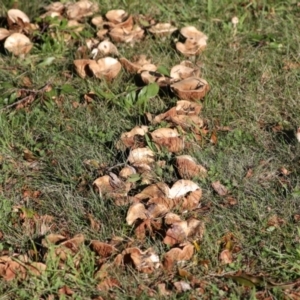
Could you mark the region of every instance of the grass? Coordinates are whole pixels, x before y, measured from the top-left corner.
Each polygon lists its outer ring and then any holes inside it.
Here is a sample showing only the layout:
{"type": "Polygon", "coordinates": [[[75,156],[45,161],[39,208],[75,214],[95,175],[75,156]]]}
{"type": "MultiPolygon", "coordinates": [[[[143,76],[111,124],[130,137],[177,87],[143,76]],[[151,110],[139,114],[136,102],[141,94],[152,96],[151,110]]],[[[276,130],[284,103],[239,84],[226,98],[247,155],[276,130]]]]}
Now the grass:
{"type": "MultiPolygon", "coordinates": [[[[265,282],[255,287],[247,287],[220,275],[241,270],[254,276],[265,275],[266,280],[283,283],[296,281],[299,277],[300,265],[299,225],[293,216],[299,214],[300,168],[299,146],[294,134],[300,123],[299,86],[300,68],[284,68],[288,62],[299,64],[299,22],[300,8],[295,1],[196,1],[177,1],[176,9],[173,1],[130,1],[104,1],[100,2],[101,14],[112,8],[123,8],[132,13],[147,13],[162,22],[173,21],[179,28],[185,25],[194,25],[209,36],[208,47],[199,59],[203,78],[209,82],[212,88],[204,101],[203,117],[208,121],[211,131],[218,126],[229,126],[231,131],[217,133],[217,145],[208,143],[192,154],[209,169],[208,178],[198,182],[203,190],[203,206],[210,206],[208,212],[199,215],[207,224],[203,240],[193,262],[184,267],[196,277],[207,282],[203,299],[258,299],[263,292],[273,300],[288,297],[282,288],[268,288],[265,282]],[[225,266],[218,260],[222,247],[221,239],[228,233],[232,233],[239,251],[234,254],[233,262],[225,266]],[[233,206],[224,205],[224,199],[212,191],[211,183],[218,180],[226,186],[238,204],[233,206]],[[269,219],[275,215],[284,220],[281,226],[268,226],[269,219]],[[231,23],[232,16],[239,16],[236,34],[231,23]],[[291,173],[287,176],[280,174],[283,167],[291,173]],[[253,175],[245,176],[250,169],[253,175]]],[[[13,93],[24,86],[24,80],[28,77],[32,83],[30,89],[38,89],[50,82],[53,87],[52,91],[38,96],[30,106],[24,109],[2,110],[0,117],[0,149],[1,169],[0,230],[4,235],[0,247],[3,251],[24,253],[31,248],[31,243],[40,235],[38,231],[26,230],[19,223],[14,207],[25,207],[41,215],[47,214],[55,218],[56,227],[53,231],[73,235],[83,233],[87,240],[94,239],[104,241],[114,235],[128,237],[133,236],[132,229],[125,222],[127,207],[116,207],[110,200],[101,198],[92,190],[92,183],[99,175],[97,168],[90,168],[84,162],[89,159],[96,160],[100,165],[112,166],[126,161],[126,155],[118,152],[114,146],[121,133],[145,122],[144,116],[134,107],[127,111],[122,108],[125,95],[135,84],[124,71],[112,84],[94,79],[84,80],[78,77],[73,69],[76,45],[70,46],[42,35],[41,41],[24,60],[13,57],[3,51],[0,55],[0,104],[2,108],[17,100],[13,93]],[[90,105],[74,108],[74,102],[81,102],[84,95],[92,90],[103,95],[90,105]],[[101,231],[91,229],[86,217],[88,212],[101,222],[101,231]],[[36,165],[24,160],[24,149],[31,151],[38,159],[36,165]],[[41,196],[36,199],[24,197],[24,190],[41,191],[41,196]],[[47,64],[48,57],[53,57],[53,63],[47,64]]],[[[57,270],[58,261],[49,258],[51,264],[46,275],[22,281],[0,282],[0,299],[45,299],[66,284],[76,292],[74,299],[90,299],[100,294],[95,289],[96,280],[92,278],[95,266],[90,252],[83,249],[81,254],[85,263],[79,273],[71,260],[65,270],[57,270]]],[[[171,40],[161,41],[147,37],[145,41],[132,48],[118,44],[119,52],[129,59],[136,53],[146,53],[157,63],[169,68],[184,59],[170,47],[171,40]]],[[[156,274],[146,277],[134,271],[116,270],[114,275],[122,284],[122,289],[115,291],[117,299],[150,299],[146,294],[137,296],[140,284],[155,289],[157,282],[168,281],[166,274],[159,278],[156,274]]],[[[173,106],[178,99],[160,96],[149,102],[146,109],[155,115],[173,106]]],[[[46,2],[32,1],[30,5],[20,1],[18,6],[32,18],[36,17],[46,2]]],[[[153,246],[161,255],[164,246],[158,241],[146,240],[145,246],[153,246]]],[[[5,0],[0,6],[1,17],[12,5],[12,1],[5,0]]],[[[174,299],[187,299],[198,292],[190,292],[174,295],[174,299]]],[[[169,183],[177,180],[175,171],[162,175],[169,183]]],[[[94,33],[94,28],[88,27],[87,32],[94,33]]]]}

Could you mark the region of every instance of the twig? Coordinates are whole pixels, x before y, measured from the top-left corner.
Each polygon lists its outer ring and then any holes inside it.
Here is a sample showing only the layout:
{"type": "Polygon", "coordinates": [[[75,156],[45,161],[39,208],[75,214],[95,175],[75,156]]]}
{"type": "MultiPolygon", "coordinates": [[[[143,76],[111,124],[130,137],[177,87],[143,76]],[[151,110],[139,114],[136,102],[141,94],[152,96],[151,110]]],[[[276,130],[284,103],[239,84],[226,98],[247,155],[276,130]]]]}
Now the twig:
{"type": "Polygon", "coordinates": [[[49,88],[50,84],[49,82],[44,85],[44,86],[37,90],[34,90],[20,89],[22,91],[26,91],[31,93],[31,94],[13,103],[8,105],[0,110],[1,111],[3,111],[19,105],[20,104],[25,103],[32,97],[33,97],[32,102],[34,101],[37,95],[43,93],[49,88]]]}

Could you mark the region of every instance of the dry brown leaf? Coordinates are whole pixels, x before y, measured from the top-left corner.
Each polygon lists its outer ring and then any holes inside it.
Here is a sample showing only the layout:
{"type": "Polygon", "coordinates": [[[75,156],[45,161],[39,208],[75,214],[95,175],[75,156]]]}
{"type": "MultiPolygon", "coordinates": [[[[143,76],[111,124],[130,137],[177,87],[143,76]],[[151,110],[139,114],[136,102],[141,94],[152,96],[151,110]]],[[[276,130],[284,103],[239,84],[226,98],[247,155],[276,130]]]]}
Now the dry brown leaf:
{"type": "Polygon", "coordinates": [[[122,133],[121,136],[120,140],[117,144],[117,148],[120,149],[121,147],[121,145],[123,145],[128,148],[133,148],[131,147],[138,148],[144,145],[144,144],[143,140],[141,143],[141,137],[143,137],[148,131],[148,126],[142,126],[144,125],[140,126],[136,126],[131,130],[128,132],[122,133]]]}
{"type": "Polygon", "coordinates": [[[169,195],[169,189],[168,185],[162,182],[160,182],[150,185],[147,187],[142,191],[139,194],[135,195],[135,198],[141,200],[148,199],[156,197],[164,197],[169,195]]]}
{"type": "Polygon", "coordinates": [[[176,290],[178,293],[182,293],[188,291],[192,289],[191,285],[187,282],[183,281],[177,281],[179,282],[174,282],[173,285],[175,286],[176,290]]]}
{"type": "Polygon", "coordinates": [[[128,211],[127,214],[126,221],[128,225],[132,225],[138,219],[139,219],[143,220],[147,218],[147,212],[145,206],[141,203],[134,203],[134,204],[130,206],[128,211]]]}
{"type": "Polygon", "coordinates": [[[273,226],[275,227],[279,227],[287,223],[286,222],[286,221],[278,216],[279,215],[275,215],[271,216],[268,220],[267,225],[269,227],[273,226]]]}
{"type": "Polygon", "coordinates": [[[87,217],[90,223],[90,225],[91,229],[95,231],[99,231],[101,227],[101,225],[100,221],[96,220],[94,216],[91,214],[87,214],[87,217]]]}
{"type": "Polygon", "coordinates": [[[63,287],[58,290],[58,294],[60,295],[64,295],[71,296],[74,294],[74,291],[69,287],[65,285],[63,287]]]}
{"type": "Polygon", "coordinates": [[[123,254],[118,255],[115,260],[114,262],[116,266],[125,265],[123,266],[130,264],[132,265],[140,272],[148,274],[153,273],[155,269],[159,268],[160,264],[159,258],[152,248],[147,249],[146,251],[141,251],[139,248],[136,247],[132,248],[128,248],[121,253],[123,254]]]}
{"type": "Polygon", "coordinates": [[[130,166],[125,166],[127,167],[122,168],[119,173],[120,178],[124,180],[128,179],[130,176],[137,173],[135,169],[136,168],[134,168],[130,166]]]}
{"type": "Polygon", "coordinates": [[[150,165],[154,163],[155,154],[152,150],[147,147],[143,147],[145,148],[140,148],[132,149],[128,157],[128,160],[131,165],[135,167],[140,168],[146,171],[150,171],[151,169],[150,165]]]}
{"type": "Polygon", "coordinates": [[[163,264],[164,268],[168,271],[171,271],[175,263],[177,263],[183,261],[187,261],[191,259],[194,253],[194,246],[190,243],[187,243],[179,245],[179,247],[173,248],[166,253],[163,260],[163,264]]]}
{"type": "Polygon", "coordinates": [[[101,258],[105,258],[110,257],[113,253],[117,251],[117,250],[114,246],[107,243],[101,242],[97,240],[92,240],[91,243],[91,249],[97,253],[101,258]]]}
{"type": "Polygon", "coordinates": [[[232,258],[232,252],[230,250],[226,249],[224,250],[220,253],[220,254],[219,258],[222,264],[228,264],[232,263],[233,259],[232,258]]]}
{"type": "Polygon", "coordinates": [[[171,295],[172,293],[171,291],[166,288],[166,284],[164,283],[161,283],[157,284],[157,286],[158,292],[160,296],[167,297],[171,295]]]}
{"type": "Polygon", "coordinates": [[[104,175],[104,176],[97,178],[93,183],[93,187],[96,189],[98,189],[100,196],[101,196],[107,193],[113,192],[115,189],[111,184],[111,177],[108,175],[104,175]]]}
{"type": "Polygon", "coordinates": [[[186,179],[191,179],[194,177],[205,178],[207,175],[207,170],[201,165],[197,164],[196,160],[192,157],[188,155],[182,155],[176,157],[176,166],[179,174],[181,178],[186,179]]]}
{"type": "Polygon", "coordinates": [[[168,197],[172,199],[174,198],[178,198],[183,196],[190,192],[193,192],[201,188],[197,185],[197,184],[190,180],[181,179],[174,183],[172,187],[169,191],[168,197]]]}
{"type": "Polygon", "coordinates": [[[226,196],[228,193],[228,191],[226,187],[219,182],[221,181],[215,181],[217,182],[214,182],[213,181],[212,186],[216,193],[217,193],[221,196],[226,196]]]}
{"type": "Polygon", "coordinates": [[[107,278],[105,279],[97,285],[97,289],[101,291],[108,291],[114,288],[120,288],[121,284],[120,283],[117,279],[113,278],[107,278]]]}

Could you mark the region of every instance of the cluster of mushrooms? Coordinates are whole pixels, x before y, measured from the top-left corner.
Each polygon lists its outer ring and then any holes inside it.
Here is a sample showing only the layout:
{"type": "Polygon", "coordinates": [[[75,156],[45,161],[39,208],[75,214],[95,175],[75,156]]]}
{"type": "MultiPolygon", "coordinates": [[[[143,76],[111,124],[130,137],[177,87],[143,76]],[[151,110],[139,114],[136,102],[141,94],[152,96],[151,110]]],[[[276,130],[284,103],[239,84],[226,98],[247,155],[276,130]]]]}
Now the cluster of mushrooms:
{"type": "MultiPolygon", "coordinates": [[[[139,76],[145,85],[155,82],[162,88],[168,86],[179,99],[174,107],[163,113],[148,119],[152,126],[157,125],[158,129],[150,131],[150,126],[136,126],[130,131],[122,134],[115,147],[120,150],[129,150],[126,166],[117,173],[112,172],[96,179],[92,185],[103,199],[113,199],[116,205],[129,205],[126,221],[129,226],[133,226],[136,238],[141,241],[148,236],[161,239],[165,245],[171,248],[163,257],[162,262],[152,248],[143,251],[137,247],[130,247],[119,252],[117,244],[94,241],[91,246],[102,259],[117,253],[111,266],[124,266],[130,262],[139,272],[150,273],[162,266],[169,271],[175,264],[192,258],[195,248],[194,241],[201,241],[204,231],[204,222],[193,217],[184,218],[199,207],[202,194],[201,187],[192,180],[196,178],[204,178],[208,171],[192,157],[183,153],[202,140],[206,132],[203,119],[199,116],[202,106],[196,101],[204,98],[209,90],[209,83],[200,77],[200,69],[188,59],[172,67],[169,76],[157,72],[157,67],[145,55],[138,55],[130,59],[120,56],[117,46],[123,43],[131,45],[143,40],[148,33],[158,38],[165,38],[179,30],[170,23],[159,23],[149,17],[141,15],[134,16],[128,14],[123,10],[110,10],[103,16],[97,14],[100,6],[88,0],[82,0],[74,3],[65,3],[55,2],[46,7],[46,12],[39,18],[48,22],[50,17],[56,20],[67,19],[67,27],[76,32],[83,30],[85,17],[92,17],[91,22],[97,29],[96,36],[85,40],[85,44],[77,49],[78,58],[74,62],[75,69],[80,78],[93,77],[113,82],[123,68],[125,72],[139,76]],[[175,167],[181,179],[175,182],[171,187],[163,182],[157,182],[154,170],[158,168],[164,169],[167,163],[156,158],[160,152],[172,153],[175,158],[175,167]],[[137,186],[137,182],[147,186],[137,194],[133,194],[137,186]],[[159,129],[161,122],[168,125],[159,129]]],[[[18,9],[10,9],[7,14],[7,28],[0,28],[0,41],[4,41],[4,48],[16,56],[29,55],[33,45],[32,39],[34,32],[40,29],[38,24],[31,23],[28,17],[18,9]]],[[[176,43],[176,50],[187,58],[198,56],[206,47],[207,36],[191,25],[180,29],[180,38],[176,43]]],[[[63,39],[68,43],[73,39],[73,35],[66,32],[63,39]]],[[[50,24],[49,31],[54,28],[50,24]]],[[[68,246],[62,245],[63,250],[68,246]]],[[[84,239],[79,239],[82,244],[84,239]]]]}

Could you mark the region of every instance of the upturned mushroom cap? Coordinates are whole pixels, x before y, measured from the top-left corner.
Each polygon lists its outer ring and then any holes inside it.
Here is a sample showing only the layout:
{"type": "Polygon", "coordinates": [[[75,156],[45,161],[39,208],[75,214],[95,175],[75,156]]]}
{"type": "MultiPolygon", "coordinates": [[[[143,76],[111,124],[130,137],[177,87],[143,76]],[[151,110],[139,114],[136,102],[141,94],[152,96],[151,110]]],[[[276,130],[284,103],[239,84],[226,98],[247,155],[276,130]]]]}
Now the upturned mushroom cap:
{"type": "Polygon", "coordinates": [[[105,16],[107,19],[109,21],[115,24],[121,23],[125,21],[128,17],[128,13],[123,10],[119,9],[121,10],[111,10],[107,12],[105,16]]]}
{"type": "Polygon", "coordinates": [[[176,49],[184,55],[188,57],[197,55],[199,54],[206,48],[207,44],[206,40],[208,40],[204,38],[196,41],[187,39],[185,43],[177,42],[176,45],[176,49]]]}
{"type": "Polygon", "coordinates": [[[80,0],[80,1],[66,5],[66,14],[69,19],[74,19],[78,20],[84,17],[90,16],[92,15],[99,10],[99,8],[98,4],[87,0],[80,0]]]}
{"type": "Polygon", "coordinates": [[[45,7],[45,9],[46,11],[57,12],[60,14],[62,13],[65,7],[63,3],[59,2],[54,2],[45,7]]]}
{"type": "Polygon", "coordinates": [[[173,67],[170,72],[170,75],[172,78],[180,80],[185,79],[189,77],[198,77],[200,74],[200,70],[196,68],[187,67],[187,66],[181,64],[173,67]]]}
{"type": "Polygon", "coordinates": [[[119,59],[122,65],[126,70],[127,72],[132,73],[140,73],[143,71],[156,71],[157,67],[155,65],[151,64],[151,60],[147,60],[146,55],[141,55],[134,57],[132,62],[123,57],[119,59]]]}
{"type": "Polygon", "coordinates": [[[121,69],[121,65],[119,61],[117,59],[110,57],[106,57],[98,60],[97,63],[99,66],[100,67],[99,72],[95,73],[95,76],[98,78],[102,78],[104,77],[105,79],[110,81],[116,77],[119,73],[121,69]]]}
{"type": "Polygon", "coordinates": [[[30,19],[29,18],[25,13],[18,9],[9,9],[7,13],[7,19],[9,27],[13,25],[13,24],[17,24],[19,21],[20,20],[24,23],[30,23],[30,19]]]}
{"type": "Polygon", "coordinates": [[[207,39],[207,36],[202,32],[197,29],[193,26],[186,26],[188,27],[183,27],[180,31],[181,34],[187,39],[193,39],[198,40],[199,38],[206,37],[207,39]]]}
{"type": "Polygon", "coordinates": [[[7,38],[4,44],[5,49],[17,56],[23,56],[29,52],[33,46],[33,45],[28,37],[23,34],[19,33],[13,33],[7,38]]]}
{"type": "Polygon", "coordinates": [[[92,75],[91,71],[89,71],[89,64],[94,62],[96,62],[90,59],[76,59],[78,60],[74,60],[74,63],[77,74],[82,78],[84,78],[88,75],[92,75]]]}
{"type": "Polygon", "coordinates": [[[154,71],[142,70],[140,74],[142,80],[145,84],[156,83],[161,87],[170,85],[172,82],[172,78],[161,74],[157,72],[154,71]]]}
{"type": "Polygon", "coordinates": [[[102,55],[114,55],[118,56],[119,54],[119,53],[115,45],[109,41],[105,40],[100,43],[97,48],[102,55]]]}
{"type": "Polygon", "coordinates": [[[198,164],[196,160],[192,157],[188,155],[182,155],[176,157],[176,166],[179,174],[181,178],[186,179],[191,179],[194,177],[198,177],[203,178],[207,176],[207,170],[202,166],[198,164]]]}
{"type": "Polygon", "coordinates": [[[158,23],[150,28],[149,31],[150,32],[154,35],[160,37],[162,37],[170,35],[175,31],[178,29],[169,23],[158,23]]]}
{"type": "Polygon", "coordinates": [[[103,17],[101,16],[96,16],[92,18],[91,23],[97,27],[97,28],[102,26],[103,24],[103,17]]]}
{"type": "Polygon", "coordinates": [[[109,35],[114,42],[122,42],[134,44],[135,42],[142,39],[144,35],[144,30],[137,26],[132,30],[128,30],[120,27],[116,27],[109,31],[109,35]]]}
{"type": "Polygon", "coordinates": [[[205,97],[205,96],[210,89],[210,88],[206,80],[199,78],[195,77],[191,77],[178,82],[171,84],[171,88],[176,95],[181,99],[192,100],[199,100],[205,97]]]}
{"type": "Polygon", "coordinates": [[[0,41],[3,40],[9,36],[10,34],[9,30],[8,30],[4,28],[0,28],[0,41]]]}
{"type": "Polygon", "coordinates": [[[201,52],[206,48],[207,42],[208,37],[202,32],[198,30],[193,26],[186,26],[188,27],[183,27],[180,31],[181,35],[186,39],[184,43],[178,42],[176,44],[176,49],[180,52],[186,56],[192,56],[197,55],[201,52]]]}

